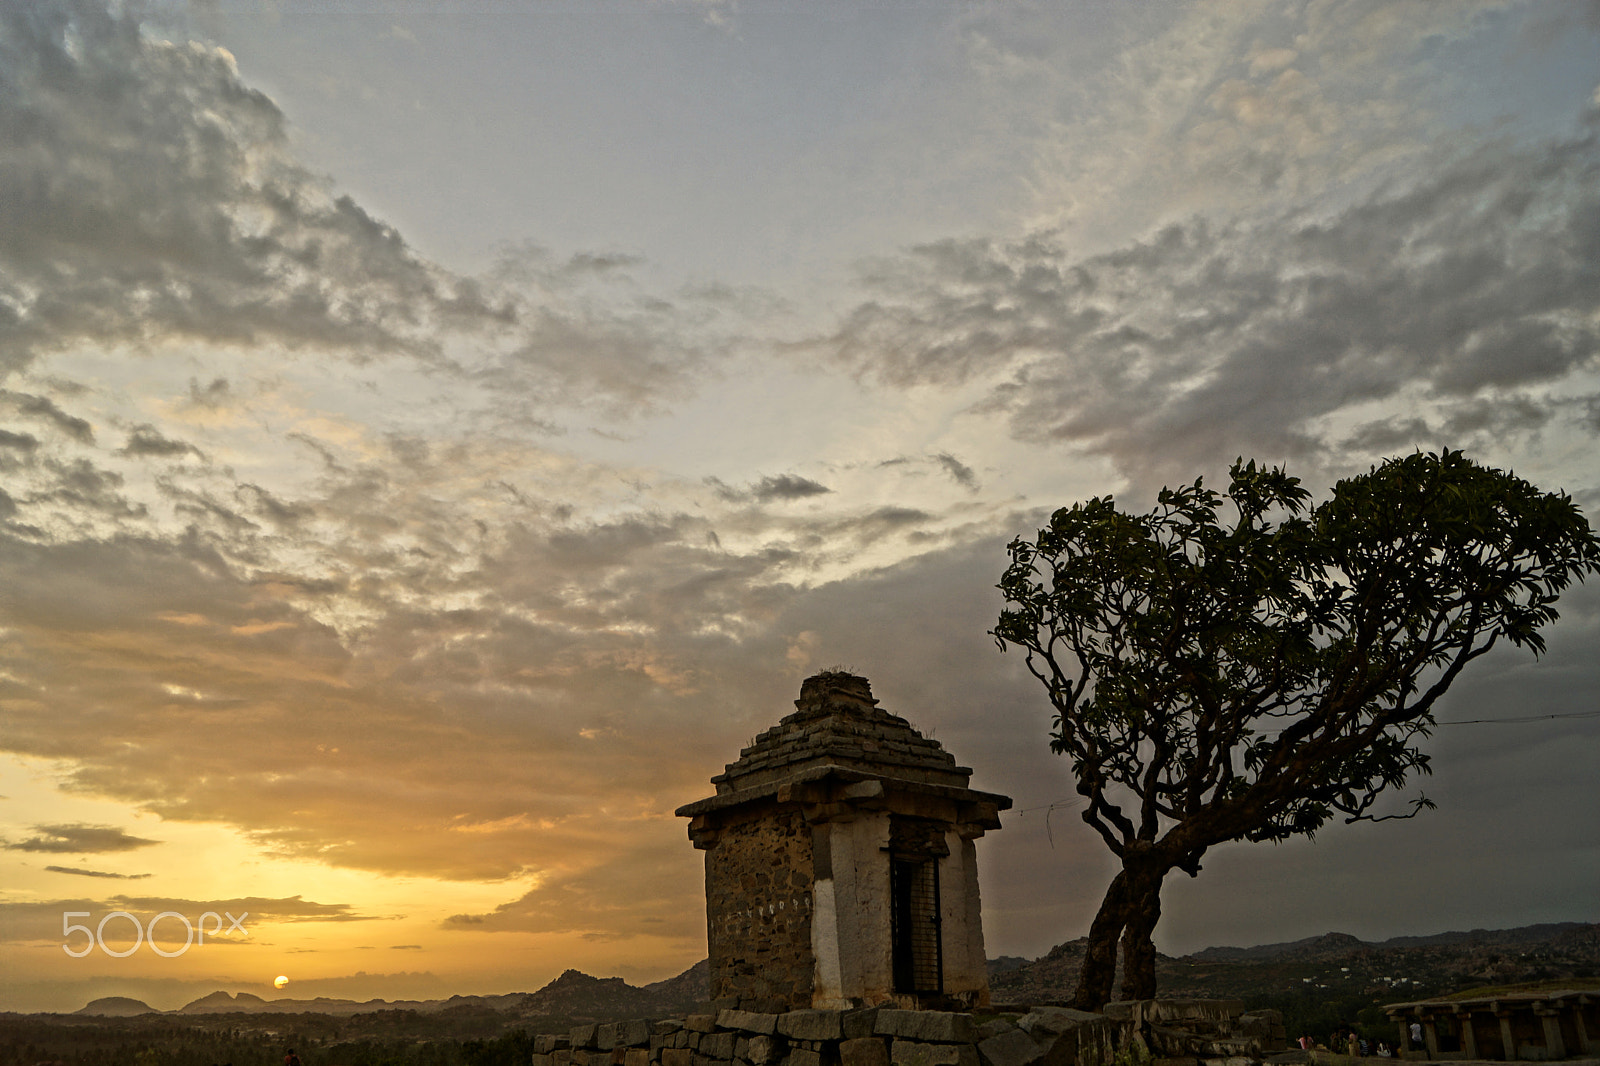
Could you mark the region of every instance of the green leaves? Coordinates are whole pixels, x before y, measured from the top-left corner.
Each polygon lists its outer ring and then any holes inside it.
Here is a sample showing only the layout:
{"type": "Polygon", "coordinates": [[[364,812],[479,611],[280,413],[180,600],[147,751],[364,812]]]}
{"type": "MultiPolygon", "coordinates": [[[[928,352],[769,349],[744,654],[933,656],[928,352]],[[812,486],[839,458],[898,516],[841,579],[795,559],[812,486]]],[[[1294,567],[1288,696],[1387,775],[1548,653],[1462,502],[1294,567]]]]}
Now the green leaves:
{"type": "Polygon", "coordinates": [[[1001,648],[1019,646],[1057,711],[1051,748],[1071,758],[1090,822],[1118,855],[1155,848],[1192,863],[1209,845],[1231,839],[1275,840],[1314,831],[1336,814],[1365,821],[1378,795],[1428,766],[1415,741],[1427,735],[1434,704],[1466,665],[1502,639],[1539,653],[1560,591],[1600,567],[1600,543],[1571,499],[1447,451],[1394,458],[1336,485],[1329,499],[1308,510],[1310,493],[1282,469],[1240,459],[1232,467],[1226,493],[1195,483],[1162,490],[1152,511],[1130,515],[1102,496],[1058,510],[1034,540],[1014,540],[1000,586],[1007,604],[992,632],[1001,648]]]}

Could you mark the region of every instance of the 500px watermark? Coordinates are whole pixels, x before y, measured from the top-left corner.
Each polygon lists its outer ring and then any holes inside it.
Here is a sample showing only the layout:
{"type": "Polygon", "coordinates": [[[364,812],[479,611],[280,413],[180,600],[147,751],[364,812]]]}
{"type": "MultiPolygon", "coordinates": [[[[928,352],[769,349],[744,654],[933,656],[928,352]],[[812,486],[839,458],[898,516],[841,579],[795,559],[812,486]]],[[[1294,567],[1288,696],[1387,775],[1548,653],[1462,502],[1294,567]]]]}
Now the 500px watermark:
{"type": "Polygon", "coordinates": [[[69,940],[75,932],[83,931],[89,938],[80,950],[74,950],[68,941],[62,942],[63,951],[70,956],[79,958],[87,956],[97,945],[104,954],[118,958],[130,956],[147,940],[151,950],[162,957],[173,958],[181,956],[195,943],[204,945],[206,936],[229,936],[236,930],[243,935],[249,935],[242,924],[249,912],[245,912],[236,918],[230,913],[204,912],[193,925],[186,916],[174,911],[161,912],[150,919],[148,926],[141,923],[138,917],[126,911],[119,910],[105,914],[94,928],[70,921],[77,917],[90,917],[91,912],[63,912],[63,936],[69,940]],[[155,928],[164,918],[181,922],[186,931],[185,943],[175,950],[165,950],[155,942],[155,928]],[[134,942],[124,950],[114,950],[105,944],[104,933],[108,922],[117,918],[125,918],[133,925],[134,942]],[[215,927],[207,931],[205,924],[207,918],[215,919],[215,927]],[[223,928],[224,914],[230,924],[224,933],[223,928]]]}

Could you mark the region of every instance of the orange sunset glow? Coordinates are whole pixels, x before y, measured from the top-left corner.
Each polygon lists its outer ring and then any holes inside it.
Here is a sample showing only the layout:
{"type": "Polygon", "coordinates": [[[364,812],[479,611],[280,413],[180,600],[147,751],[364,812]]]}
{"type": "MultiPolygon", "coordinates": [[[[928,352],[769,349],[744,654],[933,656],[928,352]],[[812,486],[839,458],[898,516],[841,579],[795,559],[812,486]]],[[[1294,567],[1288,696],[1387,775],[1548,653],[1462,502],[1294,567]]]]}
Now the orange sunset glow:
{"type": "MultiPolygon", "coordinates": [[[[322,3],[318,0],[0,0],[0,1011],[72,1011],[108,995],[171,1010],[217,990],[280,998],[418,999],[536,990],[569,968],[639,984],[675,976],[707,956],[703,863],[675,812],[790,710],[802,678],[835,666],[869,677],[876,697],[974,770],[972,785],[1016,800],[980,850],[987,952],[1031,958],[1084,933],[1114,868],[1054,754],[1045,691],[992,637],[1008,543],[1069,503],[1103,494],[1142,512],[1163,485],[1223,483],[1236,456],[1286,465],[1316,492],[1389,456],[1448,446],[1600,510],[1600,25],[1577,5],[1510,3],[881,3],[652,0],[322,3]]],[[[1169,954],[1344,931],[1367,938],[1593,918],[1600,863],[1593,812],[1600,747],[1600,587],[1568,590],[1543,658],[1499,648],[1440,704],[1425,789],[1437,811],[1267,847],[1216,848],[1199,878],[1169,878],[1156,943],[1169,954]]]]}

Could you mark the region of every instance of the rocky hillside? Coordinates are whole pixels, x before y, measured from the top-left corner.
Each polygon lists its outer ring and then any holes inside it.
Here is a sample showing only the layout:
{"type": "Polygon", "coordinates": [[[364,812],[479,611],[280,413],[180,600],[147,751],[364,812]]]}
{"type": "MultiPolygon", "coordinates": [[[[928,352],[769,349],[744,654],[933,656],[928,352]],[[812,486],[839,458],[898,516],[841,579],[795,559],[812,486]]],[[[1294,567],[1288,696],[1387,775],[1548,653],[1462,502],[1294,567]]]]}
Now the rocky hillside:
{"type": "Polygon", "coordinates": [[[246,992],[215,991],[171,1012],[159,1012],[140,1001],[123,997],[108,997],[95,1000],[75,1014],[84,1016],[127,1017],[146,1014],[189,1015],[297,1015],[301,1014],[348,1015],[403,1011],[430,1014],[484,1011],[555,1025],[689,1014],[706,1006],[708,999],[708,964],[704,960],[677,976],[637,988],[618,977],[596,978],[570,968],[536,992],[481,996],[455,996],[440,1000],[354,1000],[319,997],[312,999],[268,999],[246,992]]]}
{"type": "Polygon", "coordinates": [[[78,1015],[108,1017],[130,1017],[144,1014],[157,1013],[154,1009],[142,1001],[127,997],[113,996],[96,999],[80,1010],[74,1013],[78,1015]]]}
{"type": "MultiPolygon", "coordinates": [[[[1600,924],[1559,923],[1504,930],[1477,930],[1367,942],[1348,934],[1332,933],[1297,941],[1246,948],[1210,948],[1183,958],[1158,955],[1157,974],[1161,996],[1239,998],[1256,1002],[1304,992],[1329,998],[1353,995],[1393,1002],[1484,986],[1600,976],[1600,924]]],[[[1061,944],[1037,960],[1021,966],[990,967],[991,993],[996,1002],[1035,1003],[1069,1000],[1081,968],[1087,941],[1082,939],[1061,944]]]]}
{"type": "MultiPolygon", "coordinates": [[[[1600,977],[1600,924],[1563,923],[1494,931],[1478,930],[1368,942],[1341,933],[1248,948],[1216,947],[1181,958],[1158,956],[1158,983],[1162,997],[1241,998],[1254,1005],[1280,1003],[1286,996],[1315,1001],[1397,1002],[1479,986],[1600,977]]],[[[424,1001],[266,999],[247,993],[215,992],[171,1013],[190,1015],[314,1014],[347,1016],[407,1012],[427,1017],[481,1015],[543,1031],[559,1031],[569,1024],[684,1015],[704,1007],[709,997],[707,964],[704,960],[674,978],[638,987],[617,978],[597,978],[569,969],[538,991],[424,1001]]],[[[1069,1001],[1082,965],[1087,940],[1064,942],[1036,960],[1006,957],[990,961],[991,996],[997,1004],[1049,1004],[1069,1001]]],[[[95,1001],[78,1014],[107,1017],[158,1014],[139,1001],[113,998],[95,1001]]]]}

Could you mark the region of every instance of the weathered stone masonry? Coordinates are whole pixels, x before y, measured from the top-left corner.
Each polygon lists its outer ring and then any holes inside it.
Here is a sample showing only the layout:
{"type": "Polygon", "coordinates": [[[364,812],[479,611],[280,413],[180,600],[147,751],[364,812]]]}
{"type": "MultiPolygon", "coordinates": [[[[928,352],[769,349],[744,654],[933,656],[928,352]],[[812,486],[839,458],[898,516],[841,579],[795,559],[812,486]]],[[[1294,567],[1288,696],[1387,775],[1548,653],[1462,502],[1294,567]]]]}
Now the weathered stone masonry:
{"type": "Polygon", "coordinates": [[[969,1013],[871,1008],[850,1011],[807,1010],[773,1013],[726,1009],[685,1018],[577,1026],[566,1035],[537,1035],[530,1066],[1258,1066],[1267,1053],[1284,1048],[1282,1019],[1274,1010],[1245,1015],[1236,1001],[1143,1001],[1111,1004],[1104,1015],[1051,1006],[1001,1008],[1004,1013],[981,1021],[969,1013]]]}
{"type": "Polygon", "coordinates": [[[855,1011],[806,1010],[778,1013],[727,1010],[679,1019],[578,1026],[566,1036],[536,1036],[531,1066],[1111,1066],[1114,1050],[1114,1025],[1105,1017],[1056,1008],[1042,1008],[1017,1021],[1002,1020],[980,1025],[969,1014],[916,1010],[866,1009],[855,1011]]]}
{"type": "Polygon", "coordinates": [[[745,818],[724,827],[722,846],[708,850],[706,860],[709,952],[719,961],[722,995],[745,1001],[809,1002],[813,986],[811,927],[813,869],[811,831],[799,810],[767,807],[748,812],[745,818]]]}
{"type": "Polygon", "coordinates": [[[760,1012],[984,1004],[988,996],[974,841],[999,825],[998,813],[1012,804],[1007,797],[968,789],[971,771],[901,718],[879,710],[866,678],[830,671],[805,680],[792,713],[764,732],[713,780],[717,794],[679,809],[695,846],[705,850],[711,996],[716,1007],[760,1012]]]}
{"type": "Polygon", "coordinates": [[[1505,991],[1472,997],[1417,1001],[1386,1006],[1389,1017],[1398,1022],[1401,1057],[1434,1059],[1557,1060],[1574,1054],[1588,1056],[1600,1049],[1600,996],[1590,991],[1569,989],[1532,992],[1505,991]],[[1414,1022],[1422,1025],[1424,1045],[1413,1045],[1409,1026],[1414,1022]]]}

